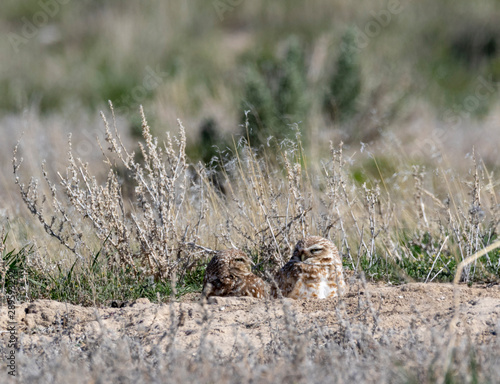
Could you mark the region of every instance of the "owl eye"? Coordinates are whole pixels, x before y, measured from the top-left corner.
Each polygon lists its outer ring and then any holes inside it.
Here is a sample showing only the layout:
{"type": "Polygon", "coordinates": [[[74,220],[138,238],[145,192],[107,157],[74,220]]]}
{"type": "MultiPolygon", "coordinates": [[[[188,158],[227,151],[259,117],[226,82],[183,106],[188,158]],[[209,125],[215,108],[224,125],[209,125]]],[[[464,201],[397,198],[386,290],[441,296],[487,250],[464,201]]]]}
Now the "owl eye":
{"type": "Polygon", "coordinates": [[[309,252],[311,252],[311,254],[317,254],[323,250],[321,249],[313,249],[309,252]]]}
{"type": "Polygon", "coordinates": [[[243,258],[236,258],[235,261],[238,262],[245,262],[245,259],[243,258]]]}

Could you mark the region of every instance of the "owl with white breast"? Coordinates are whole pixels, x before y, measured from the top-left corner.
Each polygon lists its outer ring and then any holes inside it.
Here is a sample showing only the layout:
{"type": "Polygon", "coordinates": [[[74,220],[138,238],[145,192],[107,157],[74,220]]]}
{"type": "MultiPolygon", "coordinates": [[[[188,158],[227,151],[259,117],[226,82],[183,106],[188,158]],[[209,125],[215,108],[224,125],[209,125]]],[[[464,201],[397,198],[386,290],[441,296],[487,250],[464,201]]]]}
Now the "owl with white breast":
{"type": "MultiPolygon", "coordinates": [[[[275,280],[283,296],[295,299],[310,299],[314,298],[321,299],[342,296],[346,290],[346,285],[344,281],[341,258],[335,245],[330,241],[324,238],[316,236],[309,236],[296,244],[292,257],[288,263],[283,266],[275,276],[275,280]]],[[[275,291],[273,296],[277,296],[275,291]]]]}

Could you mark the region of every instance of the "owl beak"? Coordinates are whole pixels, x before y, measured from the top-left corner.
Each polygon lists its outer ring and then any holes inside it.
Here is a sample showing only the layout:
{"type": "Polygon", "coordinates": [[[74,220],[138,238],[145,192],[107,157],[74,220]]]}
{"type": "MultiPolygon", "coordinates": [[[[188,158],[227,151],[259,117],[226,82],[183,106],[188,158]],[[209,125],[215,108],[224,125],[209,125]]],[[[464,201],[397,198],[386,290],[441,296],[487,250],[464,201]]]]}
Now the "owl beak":
{"type": "Polygon", "coordinates": [[[306,257],[305,252],[301,252],[300,254],[300,258],[302,262],[306,259],[306,257]]]}

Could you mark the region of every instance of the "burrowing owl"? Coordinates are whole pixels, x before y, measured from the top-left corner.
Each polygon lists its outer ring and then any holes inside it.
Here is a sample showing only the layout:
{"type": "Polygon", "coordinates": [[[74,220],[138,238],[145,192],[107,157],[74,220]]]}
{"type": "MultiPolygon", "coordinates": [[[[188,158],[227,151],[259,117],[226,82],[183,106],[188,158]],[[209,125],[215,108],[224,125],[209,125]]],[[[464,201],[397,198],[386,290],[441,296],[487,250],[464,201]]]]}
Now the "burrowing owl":
{"type": "Polygon", "coordinates": [[[211,260],[207,266],[203,284],[203,290],[202,294],[207,297],[212,296],[250,296],[258,298],[262,298],[267,296],[268,288],[267,284],[257,276],[252,273],[251,268],[252,262],[246,254],[238,250],[224,250],[218,252],[211,260]]]}
{"type": "Polygon", "coordinates": [[[281,291],[283,296],[295,299],[324,298],[329,298],[343,295],[346,287],[343,276],[341,259],[337,249],[332,242],[324,238],[316,236],[309,236],[296,244],[292,257],[288,263],[276,274],[275,279],[277,284],[281,291]]]}

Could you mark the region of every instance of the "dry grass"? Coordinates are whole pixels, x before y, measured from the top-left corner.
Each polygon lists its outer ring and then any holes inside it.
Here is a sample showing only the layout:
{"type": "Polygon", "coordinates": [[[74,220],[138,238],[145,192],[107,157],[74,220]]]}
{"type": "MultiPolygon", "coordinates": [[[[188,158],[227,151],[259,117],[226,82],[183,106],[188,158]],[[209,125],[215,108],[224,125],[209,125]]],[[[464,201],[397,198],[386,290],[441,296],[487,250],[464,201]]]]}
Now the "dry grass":
{"type": "MultiPolygon", "coordinates": [[[[129,152],[120,137],[114,116],[112,129],[104,115],[106,148],[101,148],[105,168],[94,170],[82,159],[75,159],[70,142],[67,170],[58,174],[58,182],[41,167],[49,193],[45,194],[34,178],[27,185],[21,181],[21,160],[15,155],[13,161],[14,171],[23,201],[42,224],[45,231],[66,248],[66,268],[93,264],[98,254],[103,254],[108,266],[129,271],[135,275],[149,276],[158,281],[173,280],[197,267],[199,259],[204,259],[203,247],[210,249],[236,247],[250,252],[258,263],[260,272],[272,272],[288,259],[291,246],[305,234],[316,234],[333,239],[344,257],[346,267],[358,272],[363,271],[374,278],[398,281],[451,281],[457,264],[496,240],[499,222],[496,184],[484,164],[480,164],[474,152],[470,160],[471,172],[464,178],[448,169],[437,168],[431,172],[421,166],[401,161],[397,152],[392,154],[391,163],[366,151],[365,167],[373,167],[375,175],[362,181],[356,180],[356,165],[353,157],[345,159],[342,146],[330,146],[330,157],[321,161],[321,169],[311,167],[297,131],[296,141],[270,142],[268,147],[276,155],[265,149],[257,152],[242,139],[232,149],[219,153],[218,168],[208,169],[201,164],[190,165],[185,156],[186,140],[183,126],[179,123],[179,136],[168,136],[162,145],[152,134],[142,111],[143,140],[138,154],[129,152]]],[[[462,281],[492,280],[498,272],[499,262],[498,253],[490,252],[483,261],[465,267],[462,281]]],[[[37,264],[48,263],[45,255],[37,253],[44,261],[37,264]]]]}

